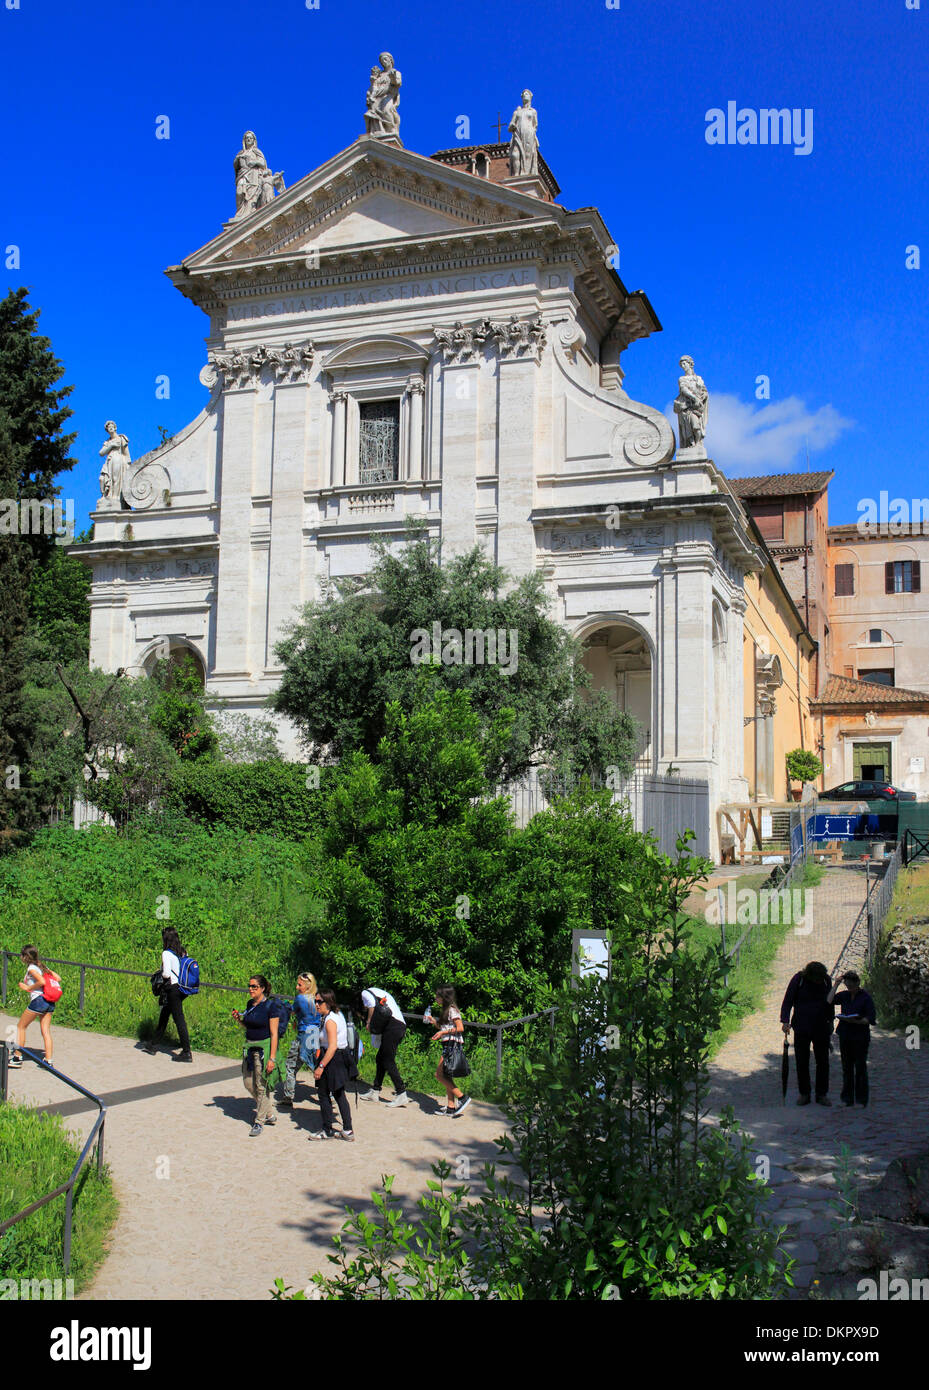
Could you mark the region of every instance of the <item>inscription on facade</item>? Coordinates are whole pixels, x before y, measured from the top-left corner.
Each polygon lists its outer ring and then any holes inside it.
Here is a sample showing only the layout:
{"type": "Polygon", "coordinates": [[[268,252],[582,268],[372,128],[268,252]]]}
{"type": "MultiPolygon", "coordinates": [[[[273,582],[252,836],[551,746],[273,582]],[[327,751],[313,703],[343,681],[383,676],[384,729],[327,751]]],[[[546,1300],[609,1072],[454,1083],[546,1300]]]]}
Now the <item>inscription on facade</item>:
{"type": "Polygon", "coordinates": [[[227,317],[229,322],[275,317],[362,305],[427,299],[442,295],[460,294],[481,289],[501,289],[535,283],[535,271],[527,268],[516,271],[506,271],[413,281],[397,285],[385,285],[313,295],[298,296],[229,306],[227,317]]]}

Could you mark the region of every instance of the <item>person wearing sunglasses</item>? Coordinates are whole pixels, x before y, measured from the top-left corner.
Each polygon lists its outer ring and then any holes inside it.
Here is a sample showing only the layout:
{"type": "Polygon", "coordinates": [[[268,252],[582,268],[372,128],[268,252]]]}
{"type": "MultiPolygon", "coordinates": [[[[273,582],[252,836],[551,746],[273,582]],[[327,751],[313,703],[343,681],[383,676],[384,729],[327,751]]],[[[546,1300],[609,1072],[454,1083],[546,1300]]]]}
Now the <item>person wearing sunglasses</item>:
{"type": "Polygon", "coordinates": [[[242,1057],[242,1077],[246,1089],[256,1102],[255,1118],[249,1137],[258,1137],[264,1125],[273,1125],[276,1121],[276,1113],[273,1101],[272,1077],[276,1071],[279,1019],[272,1011],[269,999],[270,983],[263,975],[253,975],[248,982],[249,1004],[243,1013],[234,1009],[231,1017],[245,1029],[245,1044],[242,1057]]]}
{"type": "Polygon", "coordinates": [[[331,990],[321,990],[315,996],[316,1009],[322,1019],[321,1044],[325,1049],[314,1071],[324,1128],[307,1136],[312,1140],[327,1140],[335,1137],[332,1097],[337,1101],[342,1121],[341,1139],[354,1143],[350,1102],[346,1095],[346,1087],[350,1079],[351,1056],[345,1019],[331,990]]]}

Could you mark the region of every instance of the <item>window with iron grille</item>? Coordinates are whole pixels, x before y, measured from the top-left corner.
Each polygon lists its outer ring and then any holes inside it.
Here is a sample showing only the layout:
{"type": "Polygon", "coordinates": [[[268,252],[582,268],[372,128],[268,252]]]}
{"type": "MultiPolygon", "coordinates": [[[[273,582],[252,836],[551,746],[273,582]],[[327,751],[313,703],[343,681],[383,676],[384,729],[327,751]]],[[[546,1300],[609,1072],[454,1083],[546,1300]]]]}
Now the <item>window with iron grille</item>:
{"type": "Polygon", "coordinates": [[[360,423],[360,481],[361,485],[393,482],[398,479],[400,420],[400,400],[361,402],[359,407],[360,423]]]}
{"type": "Polygon", "coordinates": [[[917,593],[921,591],[920,574],[920,562],[916,560],[905,560],[885,562],[885,593],[917,593]]]}

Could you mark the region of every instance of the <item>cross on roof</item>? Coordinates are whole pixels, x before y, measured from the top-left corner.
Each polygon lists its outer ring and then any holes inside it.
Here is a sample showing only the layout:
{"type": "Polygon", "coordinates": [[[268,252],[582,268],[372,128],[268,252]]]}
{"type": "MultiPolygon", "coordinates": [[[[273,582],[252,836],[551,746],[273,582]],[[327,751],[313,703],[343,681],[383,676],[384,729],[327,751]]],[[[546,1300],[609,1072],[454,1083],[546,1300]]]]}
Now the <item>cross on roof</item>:
{"type": "Polygon", "coordinates": [[[496,124],[497,126],[497,142],[498,144],[502,142],[502,114],[499,110],[496,124]]]}

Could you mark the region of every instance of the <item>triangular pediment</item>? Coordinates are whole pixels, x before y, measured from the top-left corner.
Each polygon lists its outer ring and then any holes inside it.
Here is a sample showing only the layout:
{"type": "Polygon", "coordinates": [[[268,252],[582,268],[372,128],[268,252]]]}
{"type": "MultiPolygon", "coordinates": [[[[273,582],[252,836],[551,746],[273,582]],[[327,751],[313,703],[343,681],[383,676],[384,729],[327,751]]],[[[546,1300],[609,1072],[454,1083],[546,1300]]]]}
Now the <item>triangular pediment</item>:
{"type": "Polygon", "coordinates": [[[517,223],[552,214],[553,205],[521,192],[370,137],[363,137],[275,198],[267,207],[225,224],[222,233],[183,261],[185,270],[196,271],[277,256],[291,256],[316,246],[323,250],[368,246],[410,238],[517,223]]]}

